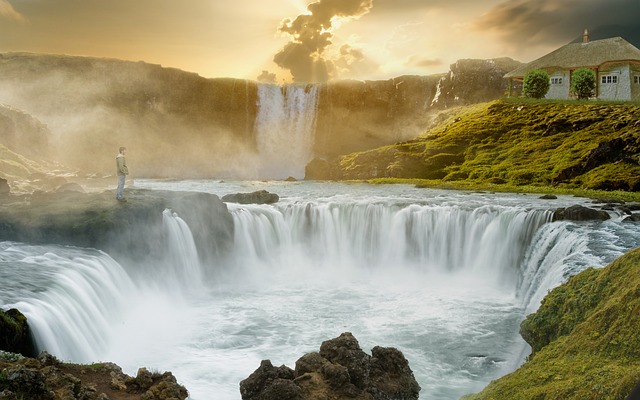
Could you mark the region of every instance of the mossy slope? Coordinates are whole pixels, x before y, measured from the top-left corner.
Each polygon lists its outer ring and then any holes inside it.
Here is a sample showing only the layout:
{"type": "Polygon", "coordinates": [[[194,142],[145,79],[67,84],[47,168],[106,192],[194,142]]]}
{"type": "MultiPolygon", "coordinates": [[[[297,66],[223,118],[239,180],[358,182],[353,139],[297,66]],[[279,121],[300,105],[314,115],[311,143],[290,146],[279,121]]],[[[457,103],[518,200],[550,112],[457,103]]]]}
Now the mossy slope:
{"type": "Polygon", "coordinates": [[[471,106],[451,115],[446,121],[423,136],[413,140],[365,152],[343,156],[332,167],[333,177],[339,179],[405,178],[426,179],[444,182],[463,182],[504,184],[513,186],[526,185],[603,190],[640,191],[640,105],[633,103],[567,102],[501,100],[471,106]]]}
{"type": "Polygon", "coordinates": [[[493,382],[479,394],[464,396],[464,400],[517,399],[572,400],[610,400],[625,399],[640,379],[640,270],[640,248],[619,258],[604,269],[588,269],[573,277],[566,283],[554,289],[545,297],[539,310],[528,317],[521,325],[521,333],[532,346],[534,352],[527,362],[515,372],[493,382]]]}

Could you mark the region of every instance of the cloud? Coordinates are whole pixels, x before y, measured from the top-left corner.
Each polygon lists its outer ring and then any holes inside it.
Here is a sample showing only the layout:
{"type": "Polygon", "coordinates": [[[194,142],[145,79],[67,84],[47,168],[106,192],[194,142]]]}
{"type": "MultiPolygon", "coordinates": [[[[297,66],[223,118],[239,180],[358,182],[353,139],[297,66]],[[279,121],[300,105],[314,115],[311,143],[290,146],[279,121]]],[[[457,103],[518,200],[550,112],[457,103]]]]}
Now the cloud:
{"type": "Polygon", "coordinates": [[[6,0],[0,0],[0,17],[6,18],[20,22],[25,22],[26,20],[23,15],[16,11],[10,3],[6,0]]]}
{"type": "Polygon", "coordinates": [[[286,19],[282,21],[278,31],[291,37],[291,41],[285,45],[283,49],[274,56],[274,62],[279,66],[290,71],[295,82],[326,82],[336,70],[332,60],[326,60],[325,51],[332,43],[334,25],[339,20],[355,19],[369,12],[373,6],[373,0],[321,0],[310,4],[307,8],[307,13],[298,15],[295,19],[286,19]]]}
{"type": "Polygon", "coordinates": [[[276,83],[276,75],[275,73],[271,73],[267,70],[263,70],[261,74],[257,77],[257,81],[264,83],[276,83]]]}
{"type": "MultiPolygon", "coordinates": [[[[594,34],[606,27],[607,35],[618,36],[625,36],[628,41],[636,41],[640,36],[640,26],[636,20],[640,12],[640,2],[635,0],[565,0],[561,2],[556,0],[506,0],[494,7],[474,21],[473,28],[479,31],[489,31],[497,34],[500,39],[514,48],[532,45],[556,45],[569,42],[581,36],[585,28],[594,34]]],[[[591,37],[598,40],[603,37],[591,37]]]]}
{"type": "Polygon", "coordinates": [[[409,57],[405,63],[406,66],[413,67],[428,69],[441,66],[445,63],[441,59],[437,58],[427,58],[419,56],[414,55],[409,57]]]}
{"type": "Polygon", "coordinates": [[[332,63],[336,74],[342,78],[360,78],[364,76],[368,76],[374,74],[379,70],[380,66],[375,62],[366,56],[362,49],[357,48],[347,44],[340,46],[339,55],[332,59],[332,63]]]}

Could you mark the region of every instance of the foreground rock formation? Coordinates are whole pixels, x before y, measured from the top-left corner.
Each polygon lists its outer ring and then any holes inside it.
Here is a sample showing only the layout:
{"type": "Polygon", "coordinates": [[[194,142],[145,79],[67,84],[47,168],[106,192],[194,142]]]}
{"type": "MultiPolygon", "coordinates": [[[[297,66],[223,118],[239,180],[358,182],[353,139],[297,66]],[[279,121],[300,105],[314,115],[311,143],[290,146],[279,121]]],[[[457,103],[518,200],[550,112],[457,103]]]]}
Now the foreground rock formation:
{"type": "Polygon", "coordinates": [[[630,396],[631,391],[640,392],[640,337],[640,261],[640,248],[624,255],[603,269],[588,269],[571,278],[568,282],[554,289],[546,296],[537,312],[528,316],[521,326],[521,335],[532,346],[532,354],[522,367],[512,373],[493,382],[479,394],[467,396],[463,400],[480,400],[499,399],[522,400],[540,399],[551,400],[634,400],[638,398],[630,396]]]}
{"type": "Polygon", "coordinates": [[[15,241],[33,244],[55,244],[94,248],[103,250],[114,256],[122,255],[132,259],[142,259],[156,256],[163,243],[163,210],[170,209],[178,214],[190,226],[199,255],[204,259],[222,254],[232,243],[234,230],[232,218],[225,205],[216,195],[201,193],[189,193],[126,189],[127,203],[116,202],[114,190],[97,193],[84,193],[76,191],[39,192],[29,195],[0,197],[0,241],[15,241]]]}
{"type": "Polygon", "coordinates": [[[162,373],[150,372],[145,368],[140,368],[135,378],[124,374],[121,368],[111,363],[105,363],[89,365],[80,365],[63,363],[43,351],[37,358],[25,358],[15,354],[0,351],[0,398],[10,400],[26,399],[41,400],[156,400],[185,400],[188,396],[188,392],[182,385],[178,384],[175,377],[169,372],[162,373]]]}
{"type": "Polygon", "coordinates": [[[6,311],[0,309],[0,351],[5,351],[22,354],[24,356],[35,356],[35,349],[27,319],[20,311],[14,308],[6,311]]]}
{"type": "Polygon", "coordinates": [[[296,362],[295,371],[285,366],[274,367],[269,360],[263,360],[259,368],[240,384],[240,392],[243,400],[336,400],[343,399],[366,400],[409,400],[418,399],[420,388],[414,377],[407,361],[399,350],[393,348],[373,347],[371,357],[362,351],[357,340],[351,333],[347,332],[334,339],[323,342],[318,353],[308,353],[296,362]]]}

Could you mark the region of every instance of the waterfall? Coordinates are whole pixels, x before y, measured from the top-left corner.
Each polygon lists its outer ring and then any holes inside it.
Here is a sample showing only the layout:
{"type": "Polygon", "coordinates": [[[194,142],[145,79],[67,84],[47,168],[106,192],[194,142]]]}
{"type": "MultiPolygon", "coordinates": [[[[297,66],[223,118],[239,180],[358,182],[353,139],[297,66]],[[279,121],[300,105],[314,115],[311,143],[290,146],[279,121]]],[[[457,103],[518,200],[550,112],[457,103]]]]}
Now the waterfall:
{"type": "Polygon", "coordinates": [[[38,349],[44,349],[62,359],[80,362],[91,362],[103,359],[114,352],[118,353],[117,358],[130,357],[143,351],[161,336],[160,331],[170,335],[179,334],[174,329],[180,329],[180,324],[174,324],[176,320],[187,316],[189,312],[179,309],[179,305],[188,297],[198,296],[202,289],[202,271],[192,234],[188,226],[178,215],[167,209],[162,213],[165,243],[158,251],[162,252],[161,262],[151,265],[143,280],[136,282],[120,264],[103,252],[87,249],[61,248],[47,249],[45,253],[39,254],[40,248],[22,245],[17,245],[2,249],[1,261],[22,265],[30,269],[34,280],[51,278],[45,289],[38,289],[35,293],[23,294],[26,299],[18,299],[13,306],[27,316],[38,349]]]}
{"type": "Polygon", "coordinates": [[[311,270],[338,269],[344,271],[357,269],[376,270],[410,268],[428,273],[449,274],[463,274],[481,277],[485,283],[500,286],[508,285],[515,291],[523,278],[521,271],[536,232],[551,218],[551,213],[547,211],[495,206],[484,206],[473,209],[443,206],[410,205],[406,207],[390,207],[384,204],[308,204],[292,204],[282,209],[259,207],[252,208],[244,207],[231,210],[235,219],[236,258],[243,267],[265,268],[267,264],[270,271],[306,268],[311,270]]]}
{"type": "Polygon", "coordinates": [[[260,179],[281,179],[290,176],[297,178],[303,178],[305,165],[312,159],[315,130],[318,95],[318,87],[291,85],[281,86],[270,84],[258,84],[258,109],[255,126],[255,134],[260,161],[257,171],[260,179]]]}

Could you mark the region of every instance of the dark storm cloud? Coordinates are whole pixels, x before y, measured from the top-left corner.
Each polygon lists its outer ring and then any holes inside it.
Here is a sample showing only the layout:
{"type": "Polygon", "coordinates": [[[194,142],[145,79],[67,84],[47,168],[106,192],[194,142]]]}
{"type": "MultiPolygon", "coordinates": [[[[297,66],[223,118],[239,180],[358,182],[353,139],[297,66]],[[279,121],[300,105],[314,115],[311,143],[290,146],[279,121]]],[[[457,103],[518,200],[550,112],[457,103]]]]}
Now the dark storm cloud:
{"type": "Polygon", "coordinates": [[[640,24],[636,21],[640,15],[640,0],[562,0],[508,0],[496,6],[475,21],[474,28],[478,30],[493,31],[499,34],[503,40],[514,46],[525,46],[534,44],[555,45],[572,41],[581,37],[585,28],[589,30],[592,40],[615,36],[622,36],[629,41],[637,45],[640,43],[640,24]]]}
{"type": "Polygon", "coordinates": [[[279,66],[290,71],[295,82],[322,82],[328,80],[334,67],[332,62],[325,59],[324,52],[332,43],[333,35],[330,31],[333,26],[333,18],[338,17],[346,18],[353,17],[358,17],[369,12],[373,5],[373,0],[322,0],[310,4],[307,8],[308,14],[302,14],[293,19],[284,19],[277,31],[289,35],[292,40],[278,53],[274,57],[274,62],[279,66]]]}

